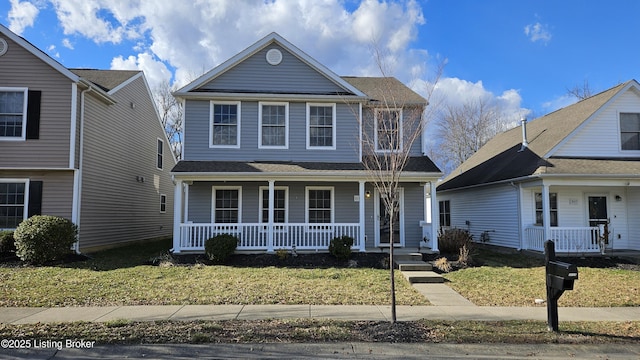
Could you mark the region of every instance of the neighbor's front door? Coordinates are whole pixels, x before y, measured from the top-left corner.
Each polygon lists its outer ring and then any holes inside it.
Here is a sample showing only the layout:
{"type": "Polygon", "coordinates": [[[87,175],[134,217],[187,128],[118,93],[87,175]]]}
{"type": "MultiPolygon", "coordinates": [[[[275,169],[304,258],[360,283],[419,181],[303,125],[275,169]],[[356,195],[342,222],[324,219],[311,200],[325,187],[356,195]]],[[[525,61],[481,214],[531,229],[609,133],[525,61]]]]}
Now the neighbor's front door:
{"type": "Polygon", "coordinates": [[[379,246],[389,246],[391,235],[392,234],[391,230],[393,227],[393,241],[396,247],[404,245],[404,221],[402,221],[404,214],[404,200],[403,195],[404,193],[401,188],[398,193],[398,202],[399,208],[392,221],[390,218],[384,198],[384,194],[376,193],[376,226],[377,232],[376,241],[379,246]],[[393,222],[393,226],[391,226],[391,221],[393,222]]]}
{"type": "Polygon", "coordinates": [[[608,230],[608,221],[607,200],[607,196],[588,196],[588,206],[589,226],[594,226],[605,225],[604,241],[607,246],[609,244],[609,240],[607,232],[608,230]]]}

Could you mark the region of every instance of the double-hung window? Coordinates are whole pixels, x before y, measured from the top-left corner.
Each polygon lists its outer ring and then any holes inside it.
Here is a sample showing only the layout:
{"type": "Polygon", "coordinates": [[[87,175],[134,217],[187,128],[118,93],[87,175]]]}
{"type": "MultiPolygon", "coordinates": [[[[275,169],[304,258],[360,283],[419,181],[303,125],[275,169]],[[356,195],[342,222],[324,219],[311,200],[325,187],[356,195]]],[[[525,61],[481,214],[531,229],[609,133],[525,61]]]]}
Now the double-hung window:
{"type": "Polygon", "coordinates": [[[25,215],[27,211],[27,181],[23,182],[0,182],[0,229],[14,229],[26,218],[25,215]]]}
{"type": "Polygon", "coordinates": [[[163,160],[164,144],[163,140],[159,139],[157,139],[157,156],[156,163],[157,169],[163,169],[163,160]]]}
{"type": "Polygon", "coordinates": [[[444,227],[446,228],[451,226],[451,218],[450,203],[449,199],[444,201],[439,201],[439,209],[440,227],[444,227]]]}
{"type": "Polygon", "coordinates": [[[375,109],[375,142],[377,151],[402,151],[402,109],[375,109]]]}
{"type": "Polygon", "coordinates": [[[307,103],[307,149],[336,149],[336,104],[307,103]]]}
{"type": "Polygon", "coordinates": [[[0,140],[24,140],[26,136],[27,102],[28,92],[26,88],[6,88],[0,87],[0,140]]]}
{"type": "MultiPolygon", "coordinates": [[[[274,192],[274,223],[284,223],[288,222],[288,187],[275,187],[274,192]]],[[[269,219],[269,192],[268,187],[260,187],[259,201],[261,205],[260,212],[260,223],[268,223],[269,219]]]]}
{"type": "Polygon", "coordinates": [[[213,187],[213,223],[241,223],[241,187],[213,187]]]}
{"type": "Polygon", "coordinates": [[[166,213],[167,198],[166,194],[161,194],[160,197],[160,213],[166,213]]]}
{"type": "MultiPolygon", "coordinates": [[[[328,224],[334,222],[334,187],[306,187],[306,222],[316,224],[328,224]]],[[[311,229],[324,229],[327,227],[319,226],[315,226],[311,229]]]]}
{"type": "Polygon", "coordinates": [[[211,117],[210,121],[211,125],[210,136],[210,147],[217,147],[240,148],[240,129],[241,115],[240,102],[211,101],[210,112],[211,117]]]}
{"type": "Polygon", "coordinates": [[[640,113],[620,113],[620,127],[621,149],[624,150],[640,150],[640,113]]]}
{"type": "MultiPolygon", "coordinates": [[[[558,210],[557,193],[549,193],[550,226],[558,227],[558,210]]],[[[536,221],[536,225],[544,226],[543,217],[542,193],[535,193],[535,201],[536,221]]]]}
{"type": "Polygon", "coordinates": [[[281,103],[259,102],[259,148],[271,148],[288,149],[288,136],[289,110],[288,103],[281,103]]]}

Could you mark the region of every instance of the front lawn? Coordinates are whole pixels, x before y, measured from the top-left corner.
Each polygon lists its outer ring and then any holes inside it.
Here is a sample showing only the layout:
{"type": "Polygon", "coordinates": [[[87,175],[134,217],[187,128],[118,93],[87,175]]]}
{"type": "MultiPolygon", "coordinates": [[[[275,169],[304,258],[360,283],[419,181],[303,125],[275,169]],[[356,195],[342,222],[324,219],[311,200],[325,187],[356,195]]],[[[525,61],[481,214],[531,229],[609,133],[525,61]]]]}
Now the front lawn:
{"type": "MultiPolygon", "coordinates": [[[[389,270],[364,268],[328,268],[314,269],[275,267],[238,267],[198,264],[162,267],[143,264],[156,255],[169,248],[170,242],[163,241],[144,245],[136,245],[93,254],[91,260],[55,266],[34,266],[0,267],[0,306],[99,306],[124,305],[212,304],[311,304],[324,305],[347,304],[374,304],[381,305],[389,303],[389,270]]],[[[421,295],[397,271],[396,276],[396,298],[399,305],[429,305],[428,301],[421,295]]]]}

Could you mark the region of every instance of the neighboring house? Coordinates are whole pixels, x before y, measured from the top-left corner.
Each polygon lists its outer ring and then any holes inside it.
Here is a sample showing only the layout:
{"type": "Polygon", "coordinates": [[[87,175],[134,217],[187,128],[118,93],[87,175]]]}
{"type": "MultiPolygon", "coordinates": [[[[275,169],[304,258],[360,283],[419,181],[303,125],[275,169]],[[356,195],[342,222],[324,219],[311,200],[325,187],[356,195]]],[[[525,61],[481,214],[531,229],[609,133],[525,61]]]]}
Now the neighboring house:
{"type": "Polygon", "coordinates": [[[170,171],[176,162],[161,124],[144,75],[138,71],[84,70],[67,69],[27,41],[0,24],[0,229],[13,229],[27,217],[38,214],[54,215],[69,219],[79,226],[79,239],[75,250],[85,250],[171,235],[173,220],[173,187],[170,171]]]}
{"type": "Polygon", "coordinates": [[[446,178],[438,187],[441,225],[469,229],[476,240],[482,240],[490,244],[513,248],[543,251],[544,240],[554,240],[557,251],[577,254],[625,249],[640,250],[640,86],[637,81],[631,80],[575,104],[554,112],[496,136],[446,178]]]}
{"type": "MultiPolygon", "coordinates": [[[[331,238],[346,235],[354,238],[354,251],[389,247],[388,226],[380,198],[363,166],[362,128],[359,118],[370,119],[385,113],[375,97],[384,83],[391,86],[395,96],[402,97],[405,108],[399,111],[401,117],[410,114],[409,108],[420,110],[420,120],[427,101],[393,78],[341,78],[277,34],[272,33],[173,94],[184,102],[184,158],[172,171],[176,183],[175,194],[174,252],[203,251],[205,241],[216,234],[230,233],[241,239],[237,250],[264,251],[287,249],[327,251],[331,238]]],[[[438,227],[430,224],[431,207],[437,211],[437,203],[429,201],[441,172],[421,150],[422,142],[419,138],[411,149],[412,156],[401,177],[400,212],[397,222],[397,246],[418,249],[425,233],[432,240],[438,227]]],[[[424,245],[438,250],[436,241],[424,245]]]]}

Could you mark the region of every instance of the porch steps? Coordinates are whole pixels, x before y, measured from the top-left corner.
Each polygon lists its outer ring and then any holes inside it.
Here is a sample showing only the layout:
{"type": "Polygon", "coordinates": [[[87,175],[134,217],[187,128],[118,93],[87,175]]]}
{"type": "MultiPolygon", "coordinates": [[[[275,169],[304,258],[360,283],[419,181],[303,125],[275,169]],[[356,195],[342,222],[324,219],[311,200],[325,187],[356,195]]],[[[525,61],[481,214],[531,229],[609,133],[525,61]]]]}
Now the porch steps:
{"type": "Polygon", "coordinates": [[[418,253],[412,254],[394,255],[394,262],[405,278],[411,283],[443,283],[444,279],[442,276],[432,271],[432,265],[422,261],[422,255],[418,253]]]}

